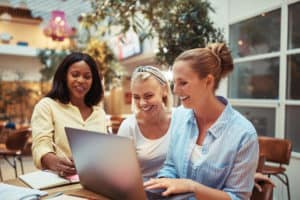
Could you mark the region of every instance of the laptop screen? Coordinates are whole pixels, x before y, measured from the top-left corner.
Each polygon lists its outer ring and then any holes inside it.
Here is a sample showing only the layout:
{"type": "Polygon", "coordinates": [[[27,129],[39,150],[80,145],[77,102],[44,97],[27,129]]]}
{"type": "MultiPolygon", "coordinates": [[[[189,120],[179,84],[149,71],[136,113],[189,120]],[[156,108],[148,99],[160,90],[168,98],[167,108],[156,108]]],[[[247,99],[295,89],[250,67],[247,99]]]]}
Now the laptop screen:
{"type": "Polygon", "coordinates": [[[138,162],[134,146],[131,140],[127,138],[114,135],[110,135],[103,133],[71,128],[66,127],[65,129],[71,149],[77,172],[79,176],[81,185],[85,188],[97,193],[113,199],[146,199],[146,195],[143,188],[142,179],[138,162]]]}

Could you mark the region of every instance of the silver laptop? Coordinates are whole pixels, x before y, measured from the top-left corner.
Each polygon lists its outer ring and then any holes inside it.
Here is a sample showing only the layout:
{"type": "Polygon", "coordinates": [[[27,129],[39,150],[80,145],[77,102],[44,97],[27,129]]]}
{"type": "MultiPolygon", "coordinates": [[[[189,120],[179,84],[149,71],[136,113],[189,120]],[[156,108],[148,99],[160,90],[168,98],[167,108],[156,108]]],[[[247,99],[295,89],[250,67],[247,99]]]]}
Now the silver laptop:
{"type": "Polygon", "coordinates": [[[79,129],[64,127],[68,138],[77,172],[79,176],[81,185],[87,189],[112,199],[123,200],[168,199],[186,199],[192,195],[192,193],[181,194],[170,197],[164,197],[160,195],[161,191],[144,191],[142,178],[134,146],[131,140],[127,138],[114,135],[110,135],[79,129]]]}

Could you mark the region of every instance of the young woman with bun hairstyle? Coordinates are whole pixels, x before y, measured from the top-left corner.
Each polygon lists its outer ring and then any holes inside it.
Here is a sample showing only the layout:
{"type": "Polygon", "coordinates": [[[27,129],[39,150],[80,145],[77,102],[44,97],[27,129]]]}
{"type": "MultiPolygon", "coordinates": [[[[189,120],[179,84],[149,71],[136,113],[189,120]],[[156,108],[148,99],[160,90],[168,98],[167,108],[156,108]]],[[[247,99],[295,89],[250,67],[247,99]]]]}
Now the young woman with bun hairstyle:
{"type": "Polygon", "coordinates": [[[162,168],[158,173],[159,178],[150,180],[144,183],[145,189],[164,189],[162,194],[166,196],[172,194],[188,192],[193,192],[196,199],[214,200],[231,199],[249,199],[254,185],[254,176],[256,169],[258,157],[258,146],[256,130],[250,122],[233,108],[225,97],[216,96],[215,92],[219,85],[220,80],[228,75],[233,69],[233,61],[230,52],[224,43],[216,43],[207,46],[206,48],[198,48],[185,51],[176,58],[173,65],[174,93],[179,96],[182,105],[173,111],[170,130],[171,134],[171,139],[166,160],[162,168]]]}

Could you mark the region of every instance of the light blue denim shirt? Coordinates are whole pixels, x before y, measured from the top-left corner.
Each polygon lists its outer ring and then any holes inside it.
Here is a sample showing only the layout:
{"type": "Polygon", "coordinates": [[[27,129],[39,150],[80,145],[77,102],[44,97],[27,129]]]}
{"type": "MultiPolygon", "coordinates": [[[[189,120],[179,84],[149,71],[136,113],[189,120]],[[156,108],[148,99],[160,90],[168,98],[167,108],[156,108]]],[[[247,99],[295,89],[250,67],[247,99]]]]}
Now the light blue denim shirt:
{"type": "Polygon", "coordinates": [[[203,142],[202,154],[197,162],[193,164],[190,161],[191,154],[196,142],[198,135],[198,128],[193,110],[182,107],[177,108],[172,115],[171,130],[171,140],[166,160],[163,167],[158,173],[158,177],[183,178],[188,178],[198,182],[209,187],[221,190],[228,193],[232,200],[243,199],[249,199],[254,185],[254,175],[256,170],[259,150],[256,131],[252,124],[244,117],[239,113],[233,109],[224,97],[218,97],[219,100],[227,106],[214,124],[208,129],[207,134],[203,142]]]}

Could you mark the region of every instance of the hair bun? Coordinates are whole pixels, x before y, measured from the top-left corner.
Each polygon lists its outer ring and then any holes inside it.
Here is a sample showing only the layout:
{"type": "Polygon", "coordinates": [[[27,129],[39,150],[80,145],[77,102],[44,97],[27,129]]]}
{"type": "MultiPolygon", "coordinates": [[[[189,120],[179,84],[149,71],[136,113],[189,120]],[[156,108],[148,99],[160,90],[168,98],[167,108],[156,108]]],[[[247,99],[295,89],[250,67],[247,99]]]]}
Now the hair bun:
{"type": "Polygon", "coordinates": [[[211,43],[213,44],[209,44],[207,47],[218,59],[220,63],[221,64],[219,64],[222,70],[221,71],[221,77],[223,77],[227,74],[233,70],[233,60],[230,52],[225,43],[211,43]]]}

